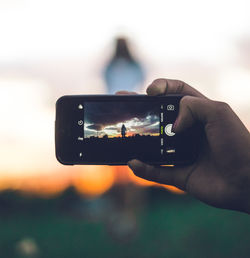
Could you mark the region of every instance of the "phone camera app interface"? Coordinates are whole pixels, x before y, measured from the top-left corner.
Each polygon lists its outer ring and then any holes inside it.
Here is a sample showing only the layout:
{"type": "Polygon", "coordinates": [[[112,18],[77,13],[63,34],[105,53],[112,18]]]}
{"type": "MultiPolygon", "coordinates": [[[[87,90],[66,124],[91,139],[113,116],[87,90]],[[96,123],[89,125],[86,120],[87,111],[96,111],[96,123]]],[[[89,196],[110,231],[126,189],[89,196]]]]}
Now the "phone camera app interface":
{"type": "Polygon", "coordinates": [[[152,102],[97,102],[87,101],[82,104],[79,104],[78,109],[81,114],[77,122],[80,129],[78,134],[79,152],[88,160],[96,160],[97,158],[101,161],[112,160],[120,160],[122,161],[134,158],[140,158],[144,160],[149,159],[154,159],[160,154],[160,108],[159,104],[152,102]]]}
{"type": "Polygon", "coordinates": [[[157,160],[159,161],[163,160],[165,155],[173,154],[176,151],[168,146],[165,146],[167,142],[171,143],[171,140],[166,140],[166,137],[173,138],[174,134],[172,131],[172,123],[166,119],[166,111],[170,112],[174,122],[175,106],[171,104],[167,105],[159,104],[159,102],[125,102],[86,101],[78,106],[79,114],[77,123],[79,128],[77,141],[78,143],[78,151],[79,157],[83,160],[92,161],[97,160],[101,162],[110,161],[118,161],[125,162],[134,158],[140,159],[148,162],[157,160]]]}
{"type": "Polygon", "coordinates": [[[86,138],[97,139],[102,138],[109,139],[113,141],[116,139],[119,140],[122,138],[126,140],[132,139],[136,137],[152,137],[159,136],[159,109],[153,105],[155,103],[146,103],[112,102],[92,102],[94,103],[88,102],[90,103],[85,103],[84,122],[84,137],[86,138]]]}

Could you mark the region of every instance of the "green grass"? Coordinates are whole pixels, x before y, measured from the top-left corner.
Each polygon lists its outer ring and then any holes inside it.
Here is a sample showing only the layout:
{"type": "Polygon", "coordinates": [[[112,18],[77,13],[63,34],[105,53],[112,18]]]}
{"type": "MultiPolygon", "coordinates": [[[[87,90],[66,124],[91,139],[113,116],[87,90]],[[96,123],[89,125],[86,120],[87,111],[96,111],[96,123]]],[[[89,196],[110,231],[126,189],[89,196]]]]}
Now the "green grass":
{"type": "Polygon", "coordinates": [[[9,213],[0,215],[0,258],[25,257],[44,257],[48,258],[79,257],[141,257],[145,258],[154,257],[177,257],[204,258],[209,257],[245,258],[250,257],[250,217],[246,214],[212,208],[187,196],[173,196],[166,193],[167,198],[153,198],[137,215],[138,231],[136,235],[128,241],[117,241],[111,237],[103,220],[95,220],[91,221],[83,218],[72,216],[60,210],[57,206],[58,200],[39,200],[40,205],[36,204],[36,199],[22,202],[24,209],[13,210],[9,213]],[[21,256],[17,251],[17,243],[24,238],[32,238],[37,244],[40,253],[36,256],[21,256]]]}

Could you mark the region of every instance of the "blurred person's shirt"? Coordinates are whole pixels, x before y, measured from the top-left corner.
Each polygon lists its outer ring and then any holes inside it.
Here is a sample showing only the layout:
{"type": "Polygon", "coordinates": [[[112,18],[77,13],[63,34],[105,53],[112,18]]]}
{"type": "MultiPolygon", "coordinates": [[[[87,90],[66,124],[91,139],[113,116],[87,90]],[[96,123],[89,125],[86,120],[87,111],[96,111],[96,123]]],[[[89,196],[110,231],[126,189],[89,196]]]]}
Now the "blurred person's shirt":
{"type": "Polygon", "coordinates": [[[122,90],[133,91],[142,83],[144,79],[144,75],[141,66],[137,63],[128,61],[122,58],[118,58],[118,59],[111,62],[107,67],[105,71],[105,78],[107,85],[108,93],[111,94],[115,93],[117,91],[122,90]]]}
{"type": "Polygon", "coordinates": [[[104,75],[107,86],[107,91],[109,94],[113,94],[117,91],[121,90],[134,91],[143,83],[144,79],[144,73],[142,67],[132,56],[128,47],[126,39],[121,38],[116,39],[116,46],[114,55],[110,61],[105,68],[104,75]]]}

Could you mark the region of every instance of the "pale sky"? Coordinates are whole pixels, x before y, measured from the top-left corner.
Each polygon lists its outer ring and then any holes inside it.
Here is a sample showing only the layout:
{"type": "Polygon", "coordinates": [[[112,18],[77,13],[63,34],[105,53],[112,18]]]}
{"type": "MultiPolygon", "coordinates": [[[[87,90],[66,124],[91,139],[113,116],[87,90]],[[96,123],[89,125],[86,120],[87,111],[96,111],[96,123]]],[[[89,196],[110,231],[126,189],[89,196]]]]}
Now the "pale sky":
{"type": "Polygon", "coordinates": [[[182,79],[211,98],[228,102],[243,121],[250,128],[249,112],[250,108],[250,64],[245,57],[250,57],[250,33],[250,2],[246,0],[231,1],[221,0],[200,1],[196,0],[186,1],[182,0],[170,1],[144,1],[134,0],[122,1],[112,0],[102,1],[94,0],[88,1],[64,0],[0,0],[0,115],[1,119],[0,136],[0,177],[6,176],[39,173],[60,169],[61,165],[56,161],[54,153],[54,105],[56,98],[66,94],[95,93],[105,93],[105,86],[101,76],[102,69],[112,52],[113,40],[118,34],[127,35],[135,55],[144,65],[147,75],[144,85],[140,89],[141,93],[153,79],[160,77],[182,79]]]}

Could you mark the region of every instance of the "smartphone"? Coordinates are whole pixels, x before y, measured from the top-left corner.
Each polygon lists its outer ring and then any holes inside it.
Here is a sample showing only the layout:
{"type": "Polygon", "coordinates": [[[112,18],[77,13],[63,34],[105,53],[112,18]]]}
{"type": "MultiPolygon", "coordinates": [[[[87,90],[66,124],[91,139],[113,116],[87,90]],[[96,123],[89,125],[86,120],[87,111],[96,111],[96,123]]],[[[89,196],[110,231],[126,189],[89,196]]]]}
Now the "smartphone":
{"type": "Polygon", "coordinates": [[[138,159],[149,164],[160,165],[167,165],[190,164],[195,161],[199,153],[200,142],[199,139],[199,128],[196,126],[192,127],[180,134],[175,134],[172,129],[179,111],[179,102],[183,96],[179,95],[158,96],[136,95],[73,95],[71,96],[64,96],[58,99],[56,105],[55,138],[56,144],[56,156],[59,162],[66,165],[82,164],[91,165],[126,165],[129,160],[134,159],[138,159]]]}

